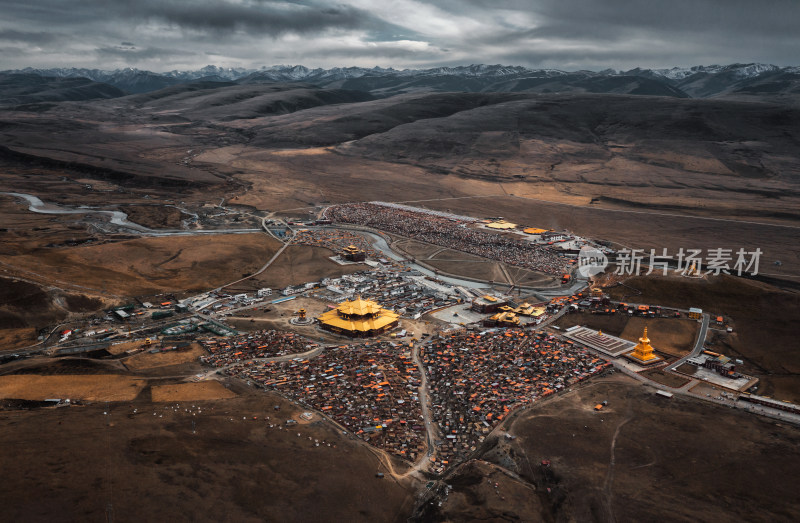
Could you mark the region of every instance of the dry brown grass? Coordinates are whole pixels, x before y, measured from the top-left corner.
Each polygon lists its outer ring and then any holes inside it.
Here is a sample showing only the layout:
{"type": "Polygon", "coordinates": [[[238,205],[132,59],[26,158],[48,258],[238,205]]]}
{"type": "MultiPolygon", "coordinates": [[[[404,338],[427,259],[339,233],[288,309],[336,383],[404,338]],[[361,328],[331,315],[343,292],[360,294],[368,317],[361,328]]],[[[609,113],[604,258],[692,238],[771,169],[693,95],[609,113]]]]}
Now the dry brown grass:
{"type": "Polygon", "coordinates": [[[125,360],[125,365],[133,371],[137,371],[187,363],[198,360],[200,356],[206,353],[199,345],[193,344],[189,350],[174,351],[154,353],[145,352],[137,354],[125,360]]]}
{"type": "Polygon", "coordinates": [[[697,321],[686,319],[655,318],[647,319],[640,317],[632,317],[628,321],[620,337],[627,340],[637,342],[642,335],[644,328],[647,327],[652,346],[658,351],[680,357],[684,356],[690,352],[694,346],[700,325],[697,321]]]}
{"type": "Polygon", "coordinates": [[[208,381],[204,382],[165,385],[153,386],[151,392],[153,402],[192,401],[212,400],[234,398],[236,394],[225,388],[219,381],[208,381]]]}
{"type": "Polygon", "coordinates": [[[522,413],[512,422],[509,432],[519,436],[513,445],[520,475],[554,490],[545,499],[554,512],[551,520],[606,521],[612,512],[617,521],[652,521],[662,519],[667,511],[669,521],[795,521],[800,515],[800,505],[793,491],[800,454],[797,430],[787,424],[778,424],[749,413],[678,396],[668,399],[655,396],[654,390],[625,377],[594,380],[588,385],[540,403],[522,413]],[[547,483],[538,459],[552,460],[551,471],[555,480],[547,483]],[[609,405],[599,413],[588,408],[604,399],[609,405]]]}
{"type": "Polygon", "coordinates": [[[37,339],[37,332],[35,328],[19,328],[15,329],[4,329],[0,330],[0,352],[5,351],[11,351],[19,348],[28,346],[36,343],[37,339]]]}
{"type": "Polygon", "coordinates": [[[106,349],[110,354],[115,355],[121,354],[129,350],[141,348],[145,346],[144,340],[135,340],[137,341],[132,341],[113,344],[106,349]]]}
{"type": "Polygon", "coordinates": [[[122,295],[138,295],[171,291],[188,291],[212,288],[220,284],[237,279],[260,268],[279,247],[279,242],[263,234],[255,233],[182,237],[145,238],[101,245],[42,250],[30,254],[15,256],[0,256],[0,262],[59,281],[122,295]]]}
{"type": "Polygon", "coordinates": [[[252,189],[234,201],[264,209],[293,209],[324,202],[344,202],[358,200],[410,200],[459,196],[474,194],[503,194],[502,188],[495,183],[476,180],[467,180],[455,176],[433,175],[424,169],[413,166],[344,156],[315,148],[313,154],[307,154],[304,150],[272,152],[249,148],[238,151],[227,151],[211,165],[230,165],[246,172],[235,176],[252,185],[252,189]],[[235,155],[237,160],[228,161],[228,154],[235,155]]]}
{"type": "MultiPolygon", "coordinates": [[[[332,521],[406,521],[414,505],[414,487],[391,480],[374,478],[376,471],[388,472],[379,459],[365,443],[341,434],[341,430],[325,422],[316,422],[289,430],[277,430],[290,418],[297,419],[304,410],[276,395],[241,386],[240,397],[202,404],[202,413],[169,408],[169,403],[153,404],[145,393],[131,404],[112,405],[108,417],[104,403],[80,408],[16,410],[0,412],[0,489],[4,494],[3,521],[106,521],[109,489],[113,489],[113,520],[172,521],[278,521],[285,522],[332,521]],[[314,438],[332,445],[314,446],[314,438]],[[262,421],[266,412],[271,421],[262,421]]],[[[400,472],[406,469],[394,462],[400,472]]]]}
{"type": "Polygon", "coordinates": [[[338,277],[342,275],[365,270],[369,267],[363,264],[340,265],[328,259],[336,253],[326,248],[301,245],[290,245],[281,255],[266,271],[250,279],[232,286],[228,290],[241,289],[253,289],[268,287],[280,289],[288,285],[293,285],[313,281],[318,281],[326,277],[338,277]]]}
{"type": "Polygon", "coordinates": [[[75,399],[90,401],[129,401],[134,399],[145,386],[145,381],[119,375],[10,375],[0,377],[0,397],[30,400],[42,400],[50,398],[75,399]]]}

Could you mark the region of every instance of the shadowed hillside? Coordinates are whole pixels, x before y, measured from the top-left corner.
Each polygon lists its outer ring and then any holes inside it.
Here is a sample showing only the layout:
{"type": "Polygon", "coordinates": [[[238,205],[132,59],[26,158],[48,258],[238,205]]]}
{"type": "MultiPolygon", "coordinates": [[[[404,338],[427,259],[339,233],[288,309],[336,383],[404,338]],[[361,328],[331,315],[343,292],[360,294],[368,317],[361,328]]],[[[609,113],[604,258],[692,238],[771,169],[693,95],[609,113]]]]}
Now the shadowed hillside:
{"type": "Polygon", "coordinates": [[[102,98],[113,98],[125,95],[120,89],[104,83],[94,82],[85,78],[61,78],[43,77],[33,74],[0,74],[0,106],[9,106],[47,102],[74,101],[81,101],[102,98]]]}

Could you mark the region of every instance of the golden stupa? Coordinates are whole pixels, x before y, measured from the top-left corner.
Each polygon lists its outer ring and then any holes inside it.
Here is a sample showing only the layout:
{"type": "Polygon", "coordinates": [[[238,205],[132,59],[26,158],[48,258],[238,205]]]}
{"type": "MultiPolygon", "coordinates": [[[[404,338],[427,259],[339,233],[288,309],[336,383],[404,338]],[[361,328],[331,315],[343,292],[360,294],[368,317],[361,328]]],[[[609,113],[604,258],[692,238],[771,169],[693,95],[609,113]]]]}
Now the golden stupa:
{"type": "Polygon", "coordinates": [[[643,336],[639,338],[639,342],[635,347],[632,353],[628,354],[629,358],[639,363],[646,364],[653,363],[662,359],[656,355],[654,349],[650,344],[650,340],[647,335],[647,327],[644,328],[643,336]]]}

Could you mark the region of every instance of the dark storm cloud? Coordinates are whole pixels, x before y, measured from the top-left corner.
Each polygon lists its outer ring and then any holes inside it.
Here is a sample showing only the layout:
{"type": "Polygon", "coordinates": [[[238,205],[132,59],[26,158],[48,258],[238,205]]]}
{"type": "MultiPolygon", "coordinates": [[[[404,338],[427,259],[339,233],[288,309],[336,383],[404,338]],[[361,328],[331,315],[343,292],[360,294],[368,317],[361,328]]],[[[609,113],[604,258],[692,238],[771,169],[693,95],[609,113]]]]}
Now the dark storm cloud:
{"type": "Polygon", "coordinates": [[[172,58],[181,58],[189,56],[193,56],[197,53],[187,51],[159,48],[152,47],[139,49],[132,47],[115,46],[113,47],[102,47],[95,50],[98,56],[103,60],[118,58],[124,59],[127,63],[139,63],[143,61],[154,59],[158,59],[162,60],[172,58]]]}
{"type": "Polygon", "coordinates": [[[37,45],[39,45],[51,43],[61,39],[61,35],[48,32],[39,31],[35,32],[25,31],[20,31],[12,29],[4,29],[0,31],[0,41],[6,41],[26,43],[37,45]]]}
{"type": "Polygon", "coordinates": [[[583,0],[543,0],[532,11],[540,17],[540,25],[523,31],[510,32],[503,36],[510,42],[521,36],[536,38],[567,38],[596,42],[599,46],[606,42],[622,40],[633,34],[646,34],[671,39],[687,39],[699,43],[709,40],[730,39],[732,43],[741,40],[781,46],[780,40],[788,38],[796,41],[798,37],[797,22],[800,17],[800,2],[773,1],[759,2],[735,0],[716,1],[674,0],[659,2],[645,2],[629,0],[607,0],[599,2],[587,2],[583,0]]]}
{"type": "Polygon", "coordinates": [[[435,4],[449,12],[476,16],[492,14],[504,30],[479,35],[466,44],[474,48],[490,46],[498,50],[498,56],[507,63],[521,63],[532,65],[582,64],[590,67],[692,65],[703,63],[730,63],[740,61],[758,61],[789,65],[799,63],[800,34],[796,21],[800,19],[800,2],[793,0],[681,0],[659,1],[626,0],[439,0],[435,4]],[[520,14],[526,15],[524,21],[517,22],[520,14]]]}
{"type": "Polygon", "coordinates": [[[304,33],[325,30],[330,28],[345,29],[368,28],[388,24],[378,21],[367,12],[347,6],[326,7],[319,5],[305,5],[282,2],[265,2],[253,5],[206,2],[137,1],[131,3],[127,11],[130,15],[146,18],[160,19],[180,27],[217,31],[243,30],[265,32],[275,35],[291,32],[304,33]]]}
{"type": "Polygon", "coordinates": [[[368,11],[343,4],[336,4],[328,2],[269,0],[249,2],[199,0],[137,0],[133,1],[77,0],[70,2],[59,0],[41,0],[32,5],[22,2],[6,2],[6,7],[11,15],[34,22],[57,25],[64,23],[69,25],[87,22],[100,29],[107,23],[117,25],[148,20],[165,22],[181,28],[219,32],[237,30],[265,32],[276,35],[292,32],[304,33],[332,29],[363,29],[388,31],[396,26],[374,16],[368,11]]]}
{"type": "Polygon", "coordinates": [[[3,53],[5,65],[21,67],[28,65],[62,65],[72,57],[78,66],[98,66],[136,64],[145,67],[200,67],[205,54],[197,49],[215,49],[213,55],[234,65],[254,67],[271,64],[282,56],[313,66],[374,65],[409,67],[487,62],[563,68],[643,67],[757,61],[785,65],[798,64],[800,1],[792,0],[415,0],[394,0],[390,3],[367,0],[121,0],[1,0],[0,49],[7,51],[11,46],[19,50],[16,61],[10,53],[3,53]]]}

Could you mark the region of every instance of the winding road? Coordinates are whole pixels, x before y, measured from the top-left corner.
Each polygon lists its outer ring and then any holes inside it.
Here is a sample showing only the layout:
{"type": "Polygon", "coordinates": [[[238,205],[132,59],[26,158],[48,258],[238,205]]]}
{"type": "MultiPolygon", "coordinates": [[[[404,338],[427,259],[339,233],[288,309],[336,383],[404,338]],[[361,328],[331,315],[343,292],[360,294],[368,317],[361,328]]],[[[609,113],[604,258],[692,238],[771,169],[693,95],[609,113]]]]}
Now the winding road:
{"type": "Polygon", "coordinates": [[[419,402],[423,416],[423,420],[426,437],[427,452],[414,465],[405,475],[421,470],[427,471],[430,464],[430,457],[436,453],[434,431],[436,426],[433,421],[430,411],[428,392],[427,376],[419,354],[420,345],[425,345],[430,342],[430,338],[421,344],[415,344],[412,348],[412,360],[417,366],[420,372],[421,380],[419,390],[419,402]]]}
{"type": "Polygon", "coordinates": [[[664,370],[673,371],[684,363],[689,359],[698,356],[703,349],[705,342],[708,329],[710,322],[710,315],[707,313],[703,313],[702,318],[702,323],[693,351],[687,355],[671,364],[667,366],[664,370]]]}

